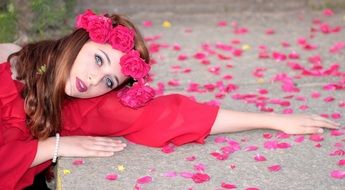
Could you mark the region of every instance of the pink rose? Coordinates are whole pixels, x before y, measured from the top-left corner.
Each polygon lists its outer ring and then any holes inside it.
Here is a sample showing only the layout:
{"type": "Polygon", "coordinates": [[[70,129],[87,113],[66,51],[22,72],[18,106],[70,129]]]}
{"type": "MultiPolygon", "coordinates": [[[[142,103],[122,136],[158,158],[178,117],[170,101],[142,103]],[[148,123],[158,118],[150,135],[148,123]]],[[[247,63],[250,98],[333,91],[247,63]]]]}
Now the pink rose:
{"type": "Polygon", "coordinates": [[[134,47],[134,37],[135,33],[133,30],[121,25],[119,25],[112,29],[112,30],[110,33],[109,43],[111,44],[113,48],[121,51],[125,53],[126,53],[133,49],[134,47]]]}
{"type": "Polygon", "coordinates": [[[86,29],[89,33],[90,39],[98,43],[106,43],[109,37],[109,32],[111,31],[112,27],[112,23],[111,19],[103,16],[99,16],[93,15],[95,16],[90,16],[88,17],[88,21],[89,21],[87,29],[86,29]]]}
{"type": "Polygon", "coordinates": [[[77,16],[76,21],[76,28],[82,28],[87,29],[88,27],[89,20],[88,19],[89,16],[93,16],[96,14],[93,12],[91,11],[93,10],[87,9],[85,12],[77,16]]]}
{"type": "Polygon", "coordinates": [[[146,76],[150,69],[150,66],[140,57],[140,53],[138,51],[134,50],[133,50],[128,53],[122,56],[120,60],[121,70],[124,75],[130,76],[134,78],[135,79],[144,78],[142,77],[146,76]]]}
{"type": "Polygon", "coordinates": [[[143,106],[155,96],[155,90],[150,87],[137,82],[131,87],[127,87],[119,91],[118,95],[120,98],[121,103],[132,108],[138,108],[143,106]]]}

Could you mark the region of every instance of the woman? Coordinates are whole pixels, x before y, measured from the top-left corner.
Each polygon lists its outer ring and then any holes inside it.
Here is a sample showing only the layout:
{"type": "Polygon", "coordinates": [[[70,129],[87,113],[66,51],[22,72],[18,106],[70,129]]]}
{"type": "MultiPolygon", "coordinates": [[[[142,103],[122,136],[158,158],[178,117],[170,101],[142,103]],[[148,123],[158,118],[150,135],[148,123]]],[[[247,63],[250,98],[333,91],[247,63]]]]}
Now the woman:
{"type": "MultiPolygon", "coordinates": [[[[89,10],[77,17],[77,29],[71,34],[59,40],[44,41],[24,46],[21,50],[9,56],[8,61],[0,66],[0,76],[5,85],[0,87],[1,113],[11,108],[10,117],[1,117],[13,122],[19,119],[20,129],[26,132],[24,136],[29,140],[19,138],[14,139],[21,143],[33,142],[30,146],[30,159],[21,157],[26,163],[21,171],[31,171],[33,166],[47,167],[47,161],[51,159],[56,160],[57,156],[108,156],[124,148],[125,144],[104,138],[95,142],[98,138],[85,137],[72,135],[113,136],[122,136],[134,142],[149,146],[159,147],[171,143],[180,145],[191,142],[202,142],[210,134],[226,133],[246,130],[268,128],[282,131],[289,134],[300,134],[323,133],[323,127],[334,129],[340,125],[317,115],[288,115],[240,112],[222,109],[218,107],[197,103],[181,95],[170,95],[153,98],[155,91],[145,83],[150,69],[148,52],[139,32],[130,21],[118,15],[97,15],[89,10]],[[94,145],[92,150],[87,150],[86,142],[94,145]],[[63,136],[60,141],[59,132],[63,136]],[[14,118],[13,113],[18,113],[14,118]],[[74,154],[79,151],[79,155],[74,154]]],[[[4,121],[0,126],[5,133],[9,125],[4,121]]],[[[8,179],[12,177],[0,169],[1,175],[7,175],[8,179]]],[[[12,147],[6,154],[19,150],[12,147]]],[[[17,177],[17,181],[23,182],[23,177],[17,177]]],[[[14,188],[19,182],[7,186],[14,188]]],[[[3,143],[2,147],[8,144],[3,143]]]]}

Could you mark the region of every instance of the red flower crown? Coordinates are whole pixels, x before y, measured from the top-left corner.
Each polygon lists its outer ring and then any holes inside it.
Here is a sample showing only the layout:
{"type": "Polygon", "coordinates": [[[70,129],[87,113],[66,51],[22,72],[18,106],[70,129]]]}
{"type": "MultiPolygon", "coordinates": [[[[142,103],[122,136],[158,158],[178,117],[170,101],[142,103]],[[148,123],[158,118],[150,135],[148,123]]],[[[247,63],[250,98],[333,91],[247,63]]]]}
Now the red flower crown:
{"type": "Polygon", "coordinates": [[[112,20],[108,17],[97,15],[90,10],[86,10],[85,12],[77,16],[76,21],[76,28],[84,28],[89,34],[90,39],[95,42],[103,44],[107,43],[111,45],[113,49],[119,50],[125,53],[120,59],[121,71],[124,75],[132,77],[136,81],[131,88],[127,86],[119,90],[118,95],[120,99],[121,103],[132,108],[138,108],[143,106],[155,96],[155,91],[145,83],[145,78],[148,74],[150,67],[140,56],[140,53],[134,49],[134,43],[135,31],[122,25],[112,26],[112,20]]]}

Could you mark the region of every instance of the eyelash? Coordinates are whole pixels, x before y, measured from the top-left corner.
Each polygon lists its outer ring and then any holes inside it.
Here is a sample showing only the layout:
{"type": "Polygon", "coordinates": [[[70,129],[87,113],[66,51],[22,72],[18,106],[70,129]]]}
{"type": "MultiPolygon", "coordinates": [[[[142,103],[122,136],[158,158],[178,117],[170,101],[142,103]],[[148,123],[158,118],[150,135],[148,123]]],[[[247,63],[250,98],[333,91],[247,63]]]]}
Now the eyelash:
{"type": "MultiPolygon", "coordinates": [[[[105,80],[106,86],[111,89],[113,88],[114,84],[114,82],[108,77],[106,77],[105,80]]],[[[103,65],[103,61],[102,57],[96,54],[95,57],[95,61],[98,66],[102,66],[103,65]]]]}

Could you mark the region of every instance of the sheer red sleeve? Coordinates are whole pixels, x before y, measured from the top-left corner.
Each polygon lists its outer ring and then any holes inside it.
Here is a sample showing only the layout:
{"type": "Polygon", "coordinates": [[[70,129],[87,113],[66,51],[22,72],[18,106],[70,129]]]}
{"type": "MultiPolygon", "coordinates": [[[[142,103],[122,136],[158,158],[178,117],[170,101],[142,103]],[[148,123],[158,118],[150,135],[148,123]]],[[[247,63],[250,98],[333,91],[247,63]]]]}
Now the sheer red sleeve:
{"type": "Polygon", "coordinates": [[[25,114],[23,101],[18,92],[16,84],[11,78],[11,75],[9,65],[5,63],[6,64],[0,64],[0,79],[1,83],[0,90],[0,161],[0,189],[21,189],[32,184],[33,182],[34,176],[46,168],[51,162],[47,162],[38,166],[30,168],[31,165],[35,157],[37,149],[37,140],[33,140],[25,124],[25,114]]]}
{"type": "Polygon", "coordinates": [[[185,96],[179,95],[170,95],[157,97],[144,107],[137,109],[131,109],[120,104],[115,92],[111,92],[103,96],[90,99],[77,99],[69,101],[66,105],[63,114],[63,122],[64,124],[63,135],[74,135],[78,134],[87,135],[116,136],[123,136],[133,142],[149,146],[160,147],[170,143],[178,145],[193,142],[203,143],[205,139],[209,134],[218,112],[218,107],[198,103],[185,96]]]}

